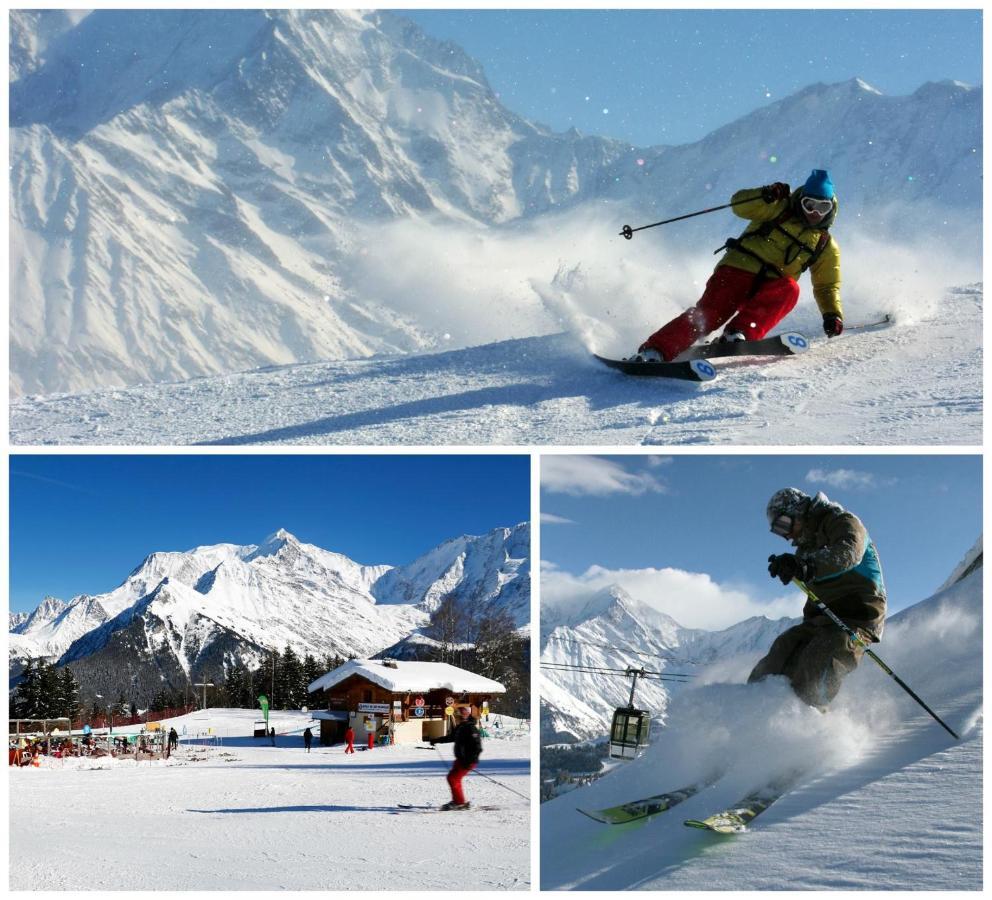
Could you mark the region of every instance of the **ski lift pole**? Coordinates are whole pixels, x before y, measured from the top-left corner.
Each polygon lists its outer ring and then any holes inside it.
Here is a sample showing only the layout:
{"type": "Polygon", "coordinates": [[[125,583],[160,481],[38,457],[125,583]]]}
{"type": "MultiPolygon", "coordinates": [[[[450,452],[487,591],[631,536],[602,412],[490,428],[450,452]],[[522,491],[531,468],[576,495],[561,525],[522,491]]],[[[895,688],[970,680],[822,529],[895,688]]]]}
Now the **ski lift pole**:
{"type": "Polygon", "coordinates": [[[636,687],[636,683],[638,676],[643,676],[646,674],[644,669],[635,669],[628,667],[626,675],[633,677],[628,705],[628,708],[633,708],[634,704],[634,699],[636,687]]]}
{"type": "Polygon", "coordinates": [[[683,215],[635,228],[628,225],[624,225],[620,233],[626,240],[631,240],[634,233],[640,231],[702,215],[730,208],[737,205],[748,203],[761,198],[761,194],[734,202],[717,206],[683,215]]]}
{"type": "Polygon", "coordinates": [[[891,669],[869,646],[863,637],[847,625],[831,610],[808,588],[806,584],[798,579],[793,579],[793,583],[797,585],[817,607],[824,614],[847,634],[855,643],[863,648],[865,653],[873,659],[885,673],[889,675],[907,693],[937,722],[950,734],[957,740],[961,740],[959,736],[899,677],[891,669]]]}

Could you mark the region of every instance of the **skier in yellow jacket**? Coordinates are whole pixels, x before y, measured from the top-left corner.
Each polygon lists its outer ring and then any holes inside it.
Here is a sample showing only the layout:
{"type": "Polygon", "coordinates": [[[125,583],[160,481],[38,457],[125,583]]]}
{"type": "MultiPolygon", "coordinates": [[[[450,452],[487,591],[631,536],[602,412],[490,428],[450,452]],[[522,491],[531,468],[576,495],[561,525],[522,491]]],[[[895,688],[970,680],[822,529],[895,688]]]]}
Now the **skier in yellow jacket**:
{"type": "Polygon", "coordinates": [[[760,340],[795,307],[800,292],[797,278],[809,268],[815,299],[822,315],[824,331],[829,338],[842,334],[843,314],[840,298],[840,256],[836,242],[829,233],[838,209],[834,186],[827,170],[814,170],[803,186],[794,191],[784,182],[736,192],[731,200],[735,214],[750,221],[741,237],[728,239],[725,250],[698,303],[643,341],[635,358],[641,361],[672,361],[700,338],[724,326],[720,341],[760,340]]]}

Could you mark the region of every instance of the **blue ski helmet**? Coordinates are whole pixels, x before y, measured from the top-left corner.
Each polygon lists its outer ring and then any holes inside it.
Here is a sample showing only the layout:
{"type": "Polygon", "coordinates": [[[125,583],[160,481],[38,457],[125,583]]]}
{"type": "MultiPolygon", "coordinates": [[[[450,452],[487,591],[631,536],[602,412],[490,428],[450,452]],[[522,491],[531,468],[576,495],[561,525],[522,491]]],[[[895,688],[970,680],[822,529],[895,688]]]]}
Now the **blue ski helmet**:
{"type": "Polygon", "coordinates": [[[805,183],[803,188],[803,192],[805,196],[823,199],[832,200],[835,196],[834,185],[827,170],[812,170],[811,174],[805,183]]]}

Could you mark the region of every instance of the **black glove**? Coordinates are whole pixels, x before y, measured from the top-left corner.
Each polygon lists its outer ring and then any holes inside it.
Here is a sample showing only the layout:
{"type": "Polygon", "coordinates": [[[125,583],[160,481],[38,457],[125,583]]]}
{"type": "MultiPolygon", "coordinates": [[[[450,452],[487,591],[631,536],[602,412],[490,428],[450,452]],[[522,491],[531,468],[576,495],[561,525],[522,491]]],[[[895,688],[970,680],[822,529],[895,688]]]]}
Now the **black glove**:
{"type": "Polygon", "coordinates": [[[770,577],[780,579],[782,583],[788,585],[795,577],[806,582],[810,573],[811,566],[807,563],[801,561],[792,553],[772,555],[768,558],[769,564],[768,569],[770,577]]]}
{"type": "Polygon", "coordinates": [[[823,329],[828,338],[835,337],[841,335],[843,331],[843,320],[839,315],[831,313],[823,314],[823,329]]]}
{"type": "Polygon", "coordinates": [[[772,203],[786,199],[790,196],[791,192],[790,186],[785,183],[778,182],[761,188],[761,197],[767,203],[772,203]]]}

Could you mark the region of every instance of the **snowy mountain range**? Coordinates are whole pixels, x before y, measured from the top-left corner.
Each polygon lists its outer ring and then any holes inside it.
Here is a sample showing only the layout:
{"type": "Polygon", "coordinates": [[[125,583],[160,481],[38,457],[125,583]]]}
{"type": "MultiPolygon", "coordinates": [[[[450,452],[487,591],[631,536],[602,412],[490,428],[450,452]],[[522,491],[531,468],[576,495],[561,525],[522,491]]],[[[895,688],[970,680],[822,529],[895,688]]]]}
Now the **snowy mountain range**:
{"type": "Polygon", "coordinates": [[[290,646],[299,654],[369,657],[410,636],[427,623],[441,597],[450,597],[479,611],[505,609],[520,628],[529,621],[529,524],[500,528],[479,537],[459,536],[406,566],[366,565],[300,540],[281,529],[259,545],[218,544],[181,552],[153,552],[113,591],[97,596],[79,595],[67,603],[50,597],[29,615],[10,619],[10,675],[16,678],[26,658],[42,658],[70,665],[84,689],[126,690],[137,696],[205,676],[220,678],[231,663],[258,665],[270,652],[290,646]]]}
{"type": "MultiPolygon", "coordinates": [[[[411,289],[417,255],[455,234],[482,262],[501,251],[500,240],[561,213],[589,217],[610,232],[616,222],[707,205],[743,185],[802,177],[813,165],[830,167],[841,192],[843,215],[877,228],[897,221],[900,231],[926,232],[933,213],[978,217],[981,203],[981,89],[949,82],[925,85],[909,97],[885,97],[859,79],[833,85],[818,84],[739,119],[690,146],[637,148],[617,139],[551,131],[503,108],[476,62],[451,43],[435,41],[401,15],[343,10],[104,10],[88,14],[16,10],[11,13],[11,386],[14,393],[48,394],[240,371],[265,366],[471,344],[474,336],[465,309],[436,310],[434,284],[411,289]]],[[[487,277],[482,288],[451,264],[441,275],[463,304],[481,290],[515,310],[499,320],[497,339],[551,333],[561,327],[526,281],[510,275],[487,277]]],[[[534,273],[550,278],[568,249],[549,244],[534,273]]]]}
{"type": "MultiPolygon", "coordinates": [[[[800,620],[752,617],[718,632],[684,628],[670,617],[634,599],[618,585],[599,592],[577,612],[566,613],[542,607],[541,663],[619,669],[641,667],[668,675],[679,672],[695,676],[695,684],[742,680],[779,634],[800,620]]],[[[578,670],[567,671],[544,668],[541,673],[541,723],[543,743],[570,742],[600,738],[608,733],[613,710],[629,703],[630,679],[578,670]]],[[[663,723],[677,684],[649,677],[637,680],[635,706],[650,711],[654,720],[663,723]]],[[[982,542],[981,538],[946,580],[938,595],[982,568],[982,542]]]]}

